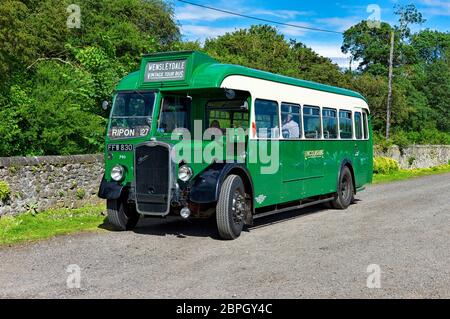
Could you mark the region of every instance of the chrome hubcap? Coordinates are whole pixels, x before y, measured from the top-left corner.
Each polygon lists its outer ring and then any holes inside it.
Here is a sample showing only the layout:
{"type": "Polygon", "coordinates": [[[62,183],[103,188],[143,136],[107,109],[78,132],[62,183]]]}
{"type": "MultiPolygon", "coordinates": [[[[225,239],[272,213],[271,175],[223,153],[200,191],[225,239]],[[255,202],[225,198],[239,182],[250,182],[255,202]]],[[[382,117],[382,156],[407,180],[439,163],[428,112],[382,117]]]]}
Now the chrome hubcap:
{"type": "Polygon", "coordinates": [[[237,190],[236,190],[233,195],[232,204],[232,212],[233,222],[236,224],[240,224],[243,220],[246,208],[246,205],[244,196],[237,190]]]}

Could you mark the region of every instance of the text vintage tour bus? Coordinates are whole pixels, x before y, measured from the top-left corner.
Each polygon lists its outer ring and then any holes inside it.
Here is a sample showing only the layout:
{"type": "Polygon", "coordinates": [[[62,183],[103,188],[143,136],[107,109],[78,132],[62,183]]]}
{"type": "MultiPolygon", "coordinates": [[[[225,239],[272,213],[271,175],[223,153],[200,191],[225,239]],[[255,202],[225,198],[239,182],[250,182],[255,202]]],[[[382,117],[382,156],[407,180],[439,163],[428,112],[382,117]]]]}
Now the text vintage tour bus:
{"type": "Polygon", "coordinates": [[[245,225],[251,225],[255,218],[321,203],[343,210],[353,202],[355,193],[372,181],[373,151],[369,109],[365,99],[358,93],[344,89],[277,75],[236,65],[222,64],[201,52],[171,52],[144,55],[139,71],[130,74],[121,80],[114,94],[105,147],[105,174],[99,189],[99,196],[107,200],[108,220],[119,230],[129,230],[135,227],[140,216],[164,217],[170,215],[180,215],[184,218],[206,218],[215,215],[219,235],[225,239],[236,239],[245,225]]]}

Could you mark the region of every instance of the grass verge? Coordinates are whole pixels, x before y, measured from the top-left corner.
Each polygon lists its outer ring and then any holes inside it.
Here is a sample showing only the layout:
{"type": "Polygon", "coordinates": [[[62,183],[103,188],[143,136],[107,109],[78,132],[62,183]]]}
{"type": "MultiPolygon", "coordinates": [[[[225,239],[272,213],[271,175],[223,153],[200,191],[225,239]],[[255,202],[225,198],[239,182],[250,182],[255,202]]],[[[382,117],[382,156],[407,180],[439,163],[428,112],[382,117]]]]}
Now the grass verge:
{"type": "Polygon", "coordinates": [[[374,184],[390,182],[404,180],[412,178],[432,175],[446,173],[450,173],[450,165],[442,165],[440,166],[423,169],[400,170],[389,174],[373,174],[373,182],[374,184]]]}
{"type": "Polygon", "coordinates": [[[97,230],[104,220],[104,216],[101,213],[106,210],[103,204],[99,206],[90,206],[74,209],[53,209],[42,212],[36,214],[28,213],[16,216],[2,216],[0,219],[0,245],[11,244],[29,241],[44,239],[52,237],[56,235],[67,234],[82,231],[88,231],[97,230]]]}

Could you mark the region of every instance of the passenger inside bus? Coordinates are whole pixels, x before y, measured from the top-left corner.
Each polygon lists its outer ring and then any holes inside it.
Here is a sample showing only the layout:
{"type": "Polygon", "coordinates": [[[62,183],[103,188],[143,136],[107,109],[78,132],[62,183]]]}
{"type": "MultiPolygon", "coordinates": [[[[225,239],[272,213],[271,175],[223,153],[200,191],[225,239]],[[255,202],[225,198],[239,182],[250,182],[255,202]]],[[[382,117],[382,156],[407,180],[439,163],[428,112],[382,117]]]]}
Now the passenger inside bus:
{"type": "Polygon", "coordinates": [[[221,129],[219,121],[215,120],[213,120],[210,125],[210,128],[214,128],[221,129]]]}
{"type": "Polygon", "coordinates": [[[282,128],[283,136],[285,138],[293,139],[291,138],[300,138],[300,131],[299,124],[295,121],[294,121],[292,113],[288,113],[286,114],[282,114],[283,116],[283,124],[282,128]]]}

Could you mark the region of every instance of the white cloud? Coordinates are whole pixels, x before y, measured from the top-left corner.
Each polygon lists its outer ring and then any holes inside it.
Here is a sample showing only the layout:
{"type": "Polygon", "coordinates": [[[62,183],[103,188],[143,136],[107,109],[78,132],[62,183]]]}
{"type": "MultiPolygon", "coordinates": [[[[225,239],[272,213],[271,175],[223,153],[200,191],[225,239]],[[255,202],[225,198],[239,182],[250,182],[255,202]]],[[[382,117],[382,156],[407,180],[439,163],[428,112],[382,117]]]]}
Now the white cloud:
{"type": "MultiPolygon", "coordinates": [[[[351,55],[342,53],[340,44],[329,44],[315,43],[311,43],[306,45],[317,53],[322,56],[329,58],[341,68],[347,69],[349,67],[351,55]]],[[[356,69],[360,63],[357,61],[352,61],[352,69],[356,69]]]]}
{"type": "Polygon", "coordinates": [[[315,19],[316,23],[320,24],[320,27],[324,28],[327,27],[332,29],[336,31],[343,32],[350,28],[352,26],[360,22],[361,20],[362,19],[356,16],[351,16],[353,17],[339,17],[323,18],[315,19]]]}
{"type": "Polygon", "coordinates": [[[229,14],[225,13],[211,10],[195,6],[189,5],[181,7],[177,7],[175,11],[175,18],[180,21],[215,21],[220,19],[224,19],[234,17],[229,14]]]}
{"type": "Polygon", "coordinates": [[[333,44],[313,43],[308,43],[310,44],[305,44],[319,54],[326,57],[347,57],[349,56],[343,53],[342,53],[340,44],[333,44]]]}
{"type": "Polygon", "coordinates": [[[198,40],[202,42],[208,38],[213,38],[224,34],[228,32],[232,32],[236,30],[236,27],[214,27],[202,25],[181,25],[181,34],[191,40],[198,40]]]}
{"type": "MultiPolygon", "coordinates": [[[[191,5],[184,5],[186,6],[176,7],[175,14],[176,19],[180,21],[215,21],[221,19],[235,19],[240,17],[227,13],[191,5]]],[[[235,13],[249,15],[257,17],[262,16],[267,16],[276,17],[284,20],[287,19],[292,19],[301,15],[308,15],[312,14],[311,12],[292,10],[276,10],[260,9],[240,6],[237,10],[235,6],[230,6],[230,3],[223,3],[219,6],[216,7],[235,13]]]]}
{"type": "Polygon", "coordinates": [[[439,0],[421,0],[421,3],[429,7],[425,10],[427,14],[434,15],[450,16],[450,3],[449,1],[439,0]]]}
{"type": "Polygon", "coordinates": [[[253,15],[271,16],[283,19],[292,19],[298,16],[310,15],[312,13],[311,12],[292,10],[273,10],[258,9],[254,10],[247,10],[253,15]]]}
{"type": "Polygon", "coordinates": [[[426,5],[438,7],[444,9],[450,10],[450,2],[441,0],[422,0],[422,3],[426,4],[426,5]]]}

